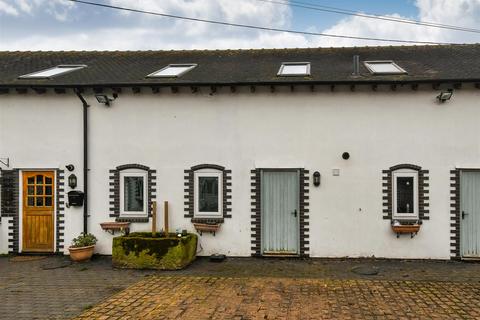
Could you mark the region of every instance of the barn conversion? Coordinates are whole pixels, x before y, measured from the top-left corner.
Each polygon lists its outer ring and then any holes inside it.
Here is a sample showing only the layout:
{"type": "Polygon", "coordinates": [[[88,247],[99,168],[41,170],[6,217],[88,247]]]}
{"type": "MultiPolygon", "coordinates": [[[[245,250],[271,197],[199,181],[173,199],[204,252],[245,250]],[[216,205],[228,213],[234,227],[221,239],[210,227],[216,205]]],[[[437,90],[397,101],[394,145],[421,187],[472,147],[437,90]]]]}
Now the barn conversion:
{"type": "MultiPolygon", "coordinates": [[[[151,228],[153,203],[168,201],[170,229],[200,232],[198,255],[219,253],[231,256],[374,257],[436,259],[480,258],[480,45],[428,46],[245,50],[216,50],[117,52],[0,52],[0,140],[1,196],[0,253],[66,253],[71,239],[86,230],[98,237],[97,254],[111,254],[113,231],[101,223],[125,223],[133,231],[147,231],[151,228]]],[[[163,226],[159,204],[158,229],[163,226]]]]}

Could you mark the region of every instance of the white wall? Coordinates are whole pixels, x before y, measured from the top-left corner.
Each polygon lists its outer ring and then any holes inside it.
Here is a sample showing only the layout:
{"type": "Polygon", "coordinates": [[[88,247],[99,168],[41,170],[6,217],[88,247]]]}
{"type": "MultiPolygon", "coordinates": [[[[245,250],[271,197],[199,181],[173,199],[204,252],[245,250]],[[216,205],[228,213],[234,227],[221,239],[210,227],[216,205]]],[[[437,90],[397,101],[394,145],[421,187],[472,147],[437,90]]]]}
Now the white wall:
{"type": "MultiPolygon", "coordinates": [[[[109,170],[126,163],[139,163],[157,170],[157,196],[160,217],[163,200],[170,202],[170,221],[173,228],[194,230],[190,220],[184,217],[184,170],[201,163],[218,164],[232,170],[232,219],[227,219],[216,236],[205,234],[199,239],[205,255],[217,252],[237,256],[250,256],[251,239],[250,170],[256,167],[300,167],[322,173],[322,185],[310,188],[310,255],[323,257],[362,256],[409,258],[450,258],[449,171],[459,165],[480,166],[480,138],[478,126],[480,90],[466,88],[456,91],[451,101],[440,105],[434,100],[437,92],[428,89],[415,91],[405,88],[393,92],[380,87],[376,93],[367,88],[351,92],[345,88],[334,91],[320,90],[312,93],[299,88],[293,93],[288,91],[272,93],[260,87],[255,94],[243,89],[233,94],[226,89],[217,94],[181,92],[173,95],[166,90],[152,95],[147,88],[140,94],[132,94],[126,89],[109,109],[98,104],[90,93],[86,95],[90,103],[90,169],[89,228],[100,240],[96,251],[107,254],[111,252],[111,235],[101,230],[99,222],[109,221],[109,170]],[[412,239],[405,235],[398,240],[390,229],[389,220],[382,220],[382,170],[401,163],[412,163],[430,171],[430,220],[425,221],[418,235],[412,239]],[[345,150],[352,156],[347,162],[340,157],[345,150]],[[340,168],[340,176],[332,176],[332,168],[340,168]]],[[[10,156],[13,167],[63,167],[69,163],[75,164],[81,187],[82,142],[81,137],[81,102],[71,93],[64,95],[0,95],[0,155],[10,156]]],[[[82,209],[66,209],[66,243],[82,230],[82,209]]],[[[150,224],[134,223],[133,230],[150,230],[150,224]]]]}

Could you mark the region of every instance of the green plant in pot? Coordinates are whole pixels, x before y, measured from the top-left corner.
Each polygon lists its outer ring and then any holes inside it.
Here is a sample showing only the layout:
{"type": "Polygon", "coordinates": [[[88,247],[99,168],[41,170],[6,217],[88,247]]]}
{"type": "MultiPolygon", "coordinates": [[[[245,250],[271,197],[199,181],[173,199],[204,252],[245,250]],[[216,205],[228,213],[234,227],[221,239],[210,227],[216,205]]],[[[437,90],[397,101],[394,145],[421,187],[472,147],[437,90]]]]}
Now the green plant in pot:
{"type": "Polygon", "coordinates": [[[80,235],[72,240],[72,244],[69,248],[70,256],[73,261],[78,262],[87,261],[92,257],[97,239],[93,234],[89,233],[83,233],[83,231],[80,235]]]}

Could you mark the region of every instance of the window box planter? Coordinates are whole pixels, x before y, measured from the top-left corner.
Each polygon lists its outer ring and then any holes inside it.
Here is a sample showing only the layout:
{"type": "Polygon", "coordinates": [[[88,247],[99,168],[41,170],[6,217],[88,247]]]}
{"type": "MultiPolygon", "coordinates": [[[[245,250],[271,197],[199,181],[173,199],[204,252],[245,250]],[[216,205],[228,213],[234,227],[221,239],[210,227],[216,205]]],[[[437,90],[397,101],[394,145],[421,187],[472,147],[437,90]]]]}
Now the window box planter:
{"type": "Polygon", "coordinates": [[[197,244],[197,237],[194,233],[179,237],[175,234],[170,234],[167,236],[163,233],[142,232],[135,232],[128,235],[121,236],[113,238],[112,259],[114,267],[141,269],[175,270],[182,269],[194,261],[196,256],[197,244]]]}
{"type": "Polygon", "coordinates": [[[397,238],[402,234],[410,234],[412,239],[417,233],[420,230],[421,224],[417,223],[412,223],[414,224],[392,224],[392,228],[393,232],[395,232],[397,236],[397,238]]]}
{"type": "Polygon", "coordinates": [[[101,228],[106,231],[111,233],[112,235],[116,232],[115,231],[125,232],[127,234],[129,233],[130,223],[131,222],[102,222],[104,223],[100,223],[101,228]]]}
{"type": "Polygon", "coordinates": [[[203,232],[209,232],[213,233],[214,236],[217,231],[218,231],[221,225],[220,223],[202,223],[197,222],[193,223],[196,230],[202,235],[203,232]]]}

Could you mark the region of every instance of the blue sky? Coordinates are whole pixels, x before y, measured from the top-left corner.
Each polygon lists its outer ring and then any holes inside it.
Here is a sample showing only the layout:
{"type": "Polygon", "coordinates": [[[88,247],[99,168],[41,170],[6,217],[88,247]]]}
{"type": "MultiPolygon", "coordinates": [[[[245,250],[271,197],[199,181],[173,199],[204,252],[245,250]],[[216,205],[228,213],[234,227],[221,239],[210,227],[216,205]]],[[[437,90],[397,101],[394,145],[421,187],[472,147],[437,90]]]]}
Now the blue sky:
{"type": "MultiPolygon", "coordinates": [[[[233,48],[304,47],[368,45],[388,45],[393,43],[372,42],[343,39],[334,39],[222,27],[142,15],[77,4],[64,0],[0,0],[0,50],[115,50],[233,48]]],[[[480,42],[480,34],[460,32],[415,26],[322,12],[256,0],[90,0],[96,2],[166,13],[238,23],[365,37],[369,37],[463,43],[480,42]]],[[[335,7],[362,12],[386,15],[461,26],[480,29],[480,0],[398,0],[394,1],[376,0],[363,1],[345,0],[296,0],[301,2],[335,7]]]]}

